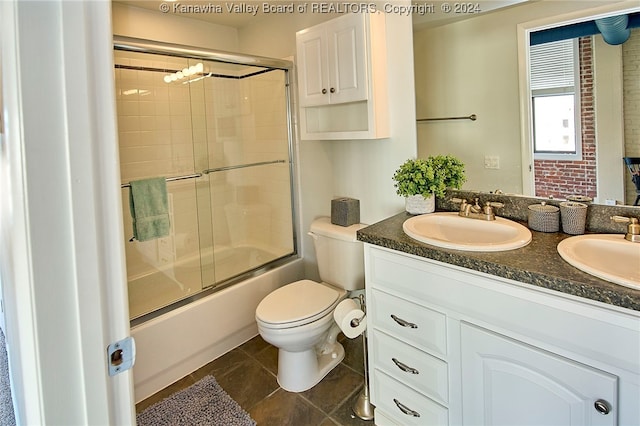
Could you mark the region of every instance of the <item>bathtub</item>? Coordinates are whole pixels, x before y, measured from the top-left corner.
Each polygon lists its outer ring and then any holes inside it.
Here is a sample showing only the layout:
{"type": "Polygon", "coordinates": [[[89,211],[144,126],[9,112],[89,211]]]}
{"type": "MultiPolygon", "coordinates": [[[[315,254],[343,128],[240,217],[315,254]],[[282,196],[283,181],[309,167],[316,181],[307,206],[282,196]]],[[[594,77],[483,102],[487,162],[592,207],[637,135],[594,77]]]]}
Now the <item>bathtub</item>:
{"type": "Polygon", "coordinates": [[[130,277],[128,284],[130,318],[135,319],[175,302],[194,296],[203,290],[201,286],[202,281],[211,283],[215,281],[222,282],[243,273],[260,267],[271,261],[290,254],[286,248],[279,253],[273,251],[273,247],[261,247],[257,245],[242,245],[235,247],[222,246],[215,249],[215,254],[211,248],[203,250],[203,259],[210,261],[201,266],[201,259],[198,253],[184,257],[165,266],[156,267],[153,271],[130,277]],[[215,255],[215,268],[212,262],[215,255]]]}
{"type": "Polygon", "coordinates": [[[135,399],[136,403],[150,396],[252,338],[258,334],[255,318],[255,310],[260,301],[269,293],[282,285],[304,278],[302,259],[297,258],[259,275],[238,283],[157,317],[132,328],[131,332],[136,344],[136,358],[133,370],[135,399]]]}

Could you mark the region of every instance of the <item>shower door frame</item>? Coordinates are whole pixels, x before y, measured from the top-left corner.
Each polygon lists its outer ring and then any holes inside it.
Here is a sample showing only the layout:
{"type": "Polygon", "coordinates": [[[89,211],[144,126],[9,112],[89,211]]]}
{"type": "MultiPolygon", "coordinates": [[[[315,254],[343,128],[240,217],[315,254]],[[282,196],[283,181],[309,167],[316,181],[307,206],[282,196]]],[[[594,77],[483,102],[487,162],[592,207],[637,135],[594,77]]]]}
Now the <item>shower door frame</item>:
{"type": "MultiPolygon", "coordinates": [[[[290,196],[293,245],[293,252],[259,267],[205,288],[201,291],[189,297],[178,300],[158,309],[130,320],[130,325],[133,327],[216,292],[239,282],[261,274],[298,258],[300,251],[298,235],[298,225],[296,203],[297,186],[295,176],[293,119],[293,99],[291,93],[291,78],[294,65],[292,61],[202,48],[129,37],[113,35],[113,46],[114,50],[170,56],[188,59],[203,60],[285,71],[285,93],[287,124],[289,175],[291,192],[290,196]]],[[[198,177],[203,174],[196,172],[190,177],[198,177]]]]}

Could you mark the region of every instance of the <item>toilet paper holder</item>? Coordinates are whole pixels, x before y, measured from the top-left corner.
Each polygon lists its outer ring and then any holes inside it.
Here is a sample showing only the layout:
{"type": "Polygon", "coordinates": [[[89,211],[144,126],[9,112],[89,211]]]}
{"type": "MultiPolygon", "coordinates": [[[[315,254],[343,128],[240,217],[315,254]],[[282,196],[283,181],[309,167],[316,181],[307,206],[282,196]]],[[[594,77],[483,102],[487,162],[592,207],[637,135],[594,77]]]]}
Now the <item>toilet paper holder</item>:
{"type": "Polygon", "coordinates": [[[361,309],[362,309],[364,313],[363,314],[360,318],[353,318],[350,322],[351,327],[358,327],[360,324],[364,319],[366,317],[366,313],[364,307],[364,300],[360,300],[365,298],[362,294],[357,298],[351,298],[354,299],[358,299],[360,303],[361,309]]]}
{"type": "MultiPolygon", "coordinates": [[[[363,389],[359,395],[353,407],[352,406],[353,415],[365,421],[372,420],[374,417],[374,408],[370,400],[368,376],[368,364],[367,341],[366,336],[367,332],[366,331],[362,333],[364,366],[364,384],[363,389]]],[[[352,319],[350,323],[352,327],[357,327],[366,317],[366,311],[365,298],[364,294],[360,294],[352,299],[358,299],[363,315],[359,318],[352,319]]]]}

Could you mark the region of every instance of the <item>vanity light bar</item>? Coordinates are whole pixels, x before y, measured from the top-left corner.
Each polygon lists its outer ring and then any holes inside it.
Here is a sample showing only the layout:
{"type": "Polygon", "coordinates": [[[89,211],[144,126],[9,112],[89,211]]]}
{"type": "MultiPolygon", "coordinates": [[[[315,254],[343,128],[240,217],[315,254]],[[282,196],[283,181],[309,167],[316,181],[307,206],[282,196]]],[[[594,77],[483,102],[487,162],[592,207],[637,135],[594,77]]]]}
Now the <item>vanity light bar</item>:
{"type": "Polygon", "coordinates": [[[204,68],[202,63],[197,63],[197,64],[171,74],[165,75],[164,79],[165,83],[169,83],[177,81],[188,77],[192,75],[202,75],[204,68]]]}

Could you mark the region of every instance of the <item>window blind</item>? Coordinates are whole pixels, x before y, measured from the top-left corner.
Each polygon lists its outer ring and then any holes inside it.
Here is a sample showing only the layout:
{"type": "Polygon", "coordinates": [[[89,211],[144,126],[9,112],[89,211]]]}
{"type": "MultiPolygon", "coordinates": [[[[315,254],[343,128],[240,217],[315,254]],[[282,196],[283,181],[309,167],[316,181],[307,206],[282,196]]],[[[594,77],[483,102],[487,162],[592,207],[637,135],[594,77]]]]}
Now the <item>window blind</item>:
{"type": "Polygon", "coordinates": [[[575,83],[575,62],[577,47],[577,41],[570,39],[530,46],[530,79],[532,91],[548,89],[574,87],[575,83]]]}

